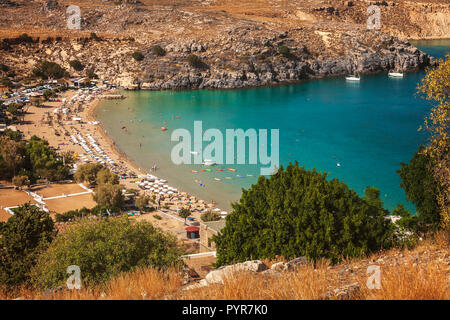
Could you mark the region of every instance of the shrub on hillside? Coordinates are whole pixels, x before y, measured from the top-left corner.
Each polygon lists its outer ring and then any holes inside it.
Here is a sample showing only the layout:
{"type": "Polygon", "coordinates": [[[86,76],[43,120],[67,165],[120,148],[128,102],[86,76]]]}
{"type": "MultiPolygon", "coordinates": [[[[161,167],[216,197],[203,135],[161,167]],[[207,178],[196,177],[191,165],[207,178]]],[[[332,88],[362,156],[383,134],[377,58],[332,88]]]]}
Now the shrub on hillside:
{"type": "Polygon", "coordinates": [[[67,266],[76,265],[80,267],[83,286],[90,286],[101,283],[123,272],[131,271],[137,268],[151,266],[161,270],[171,266],[182,266],[180,258],[182,251],[177,245],[176,237],[164,233],[159,229],[153,227],[150,223],[144,222],[131,223],[127,218],[94,221],[83,220],[67,229],[54,240],[46,252],[40,256],[32,273],[34,286],[43,289],[52,288],[65,284],[67,277],[67,266]]]}
{"type": "Polygon", "coordinates": [[[372,188],[368,189],[370,195],[363,199],[337,179],[327,180],[327,175],[301,168],[297,164],[289,164],[286,170],[282,168],[268,179],[262,176],[249,190],[244,190],[239,202],[233,204],[233,212],[227,216],[225,227],[218,236],[214,236],[217,250],[217,264],[221,265],[238,261],[267,258],[272,259],[278,256],[289,258],[303,256],[316,260],[323,257],[336,261],[344,257],[358,257],[383,248],[389,248],[392,244],[393,226],[385,216],[387,212],[374,197],[377,193],[372,188]]]}
{"type": "Polygon", "coordinates": [[[142,61],[144,59],[144,55],[139,51],[136,51],[132,53],[132,57],[137,61],[142,61]]]}
{"type": "Polygon", "coordinates": [[[73,60],[69,62],[70,65],[74,70],[78,71],[82,71],[84,69],[84,65],[78,60],[73,60]]]}
{"type": "Polygon", "coordinates": [[[187,58],[187,60],[190,66],[198,69],[202,69],[206,67],[205,63],[201,60],[201,58],[194,54],[190,54],[187,58]]]}
{"type": "Polygon", "coordinates": [[[161,46],[157,45],[156,45],[152,47],[152,51],[155,55],[159,56],[163,56],[167,53],[166,52],[161,46]]]}
{"type": "Polygon", "coordinates": [[[0,285],[13,286],[25,284],[30,280],[30,270],[35,264],[38,254],[47,248],[49,244],[55,236],[54,225],[52,220],[49,215],[33,205],[26,204],[15,209],[15,214],[9,218],[6,223],[0,223],[0,285]]]}
{"type": "Polygon", "coordinates": [[[38,67],[34,69],[33,68],[33,73],[35,76],[40,77],[45,80],[50,78],[55,79],[59,79],[68,76],[68,72],[58,64],[54,62],[44,61],[42,61],[38,67]]]}

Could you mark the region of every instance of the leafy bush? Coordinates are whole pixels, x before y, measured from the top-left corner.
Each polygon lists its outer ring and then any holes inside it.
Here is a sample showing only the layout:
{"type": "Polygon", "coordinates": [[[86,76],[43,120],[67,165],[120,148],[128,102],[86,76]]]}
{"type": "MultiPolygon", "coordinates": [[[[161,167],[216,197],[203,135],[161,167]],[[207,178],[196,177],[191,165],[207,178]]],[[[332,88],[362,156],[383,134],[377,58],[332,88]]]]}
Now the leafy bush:
{"type": "Polygon", "coordinates": [[[90,37],[91,40],[95,40],[96,41],[100,40],[100,36],[99,38],[95,32],[91,32],[90,37]]]}
{"type": "Polygon", "coordinates": [[[159,56],[163,56],[167,53],[166,52],[161,46],[157,45],[156,45],[152,47],[152,51],[155,55],[159,56]]]}
{"type": "Polygon", "coordinates": [[[7,66],[8,65],[3,64],[0,64],[0,71],[7,72],[11,69],[7,66]]]}
{"type": "Polygon", "coordinates": [[[204,63],[198,56],[194,54],[190,54],[187,58],[187,60],[190,66],[196,68],[200,69],[205,68],[206,65],[204,63]]]}
{"type": "Polygon", "coordinates": [[[84,65],[78,60],[73,60],[69,62],[70,65],[74,70],[78,71],[82,71],[84,69],[84,65]]]}
{"type": "Polygon", "coordinates": [[[268,179],[262,176],[249,190],[244,190],[239,202],[233,204],[233,212],[226,217],[226,225],[219,235],[213,237],[218,253],[217,265],[221,265],[232,262],[266,258],[273,259],[277,256],[288,258],[304,256],[314,260],[324,257],[336,262],[344,257],[358,257],[383,248],[392,247],[393,226],[385,216],[386,212],[373,197],[377,193],[371,188],[367,189],[372,193],[363,199],[337,179],[327,180],[327,175],[301,168],[296,165],[289,164],[286,170],[282,168],[268,179]]]}
{"type": "Polygon", "coordinates": [[[0,84],[3,86],[8,87],[12,87],[13,83],[8,77],[2,77],[4,78],[0,79],[0,84]]]}
{"type": "Polygon", "coordinates": [[[120,273],[131,271],[137,268],[151,266],[159,269],[163,269],[172,266],[182,266],[180,258],[182,251],[177,245],[176,237],[164,233],[147,222],[130,223],[127,218],[92,221],[84,220],[68,228],[54,240],[46,252],[40,256],[33,271],[33,284],[41,289],[51,288],[65,284],[67,277],[66,270],[69,265],[78,265],[81,270],[81,275],[84,286],[90,286],[104,282],[120,273]]]}
{"type": "Polygon", "coordinates": [[[132,57],[137,61],[142,61],[144,59],[144,55],[139,51],[136,51],[132,53],[132,57]]]}
{"type": "Polygon", "coordinates": [[[54,225],[52,220],[49,215],[33,205],[26,204],[15,209],[15,216],[10,217],[6,223],[0,223],[0,285],[13,286],[25,284],[30,280],[30,269],[35,265],[38,254],[47,248],[49,244],[55,236],[54,225]]]}
{"type": "Polygon", "coordinates": [[[290,49],[286,46],[283,45],[279,47],[279,53],[286,58],[290,59],[294,59],[295,57],[295,55],[291,53],[290,49]]]}
{"type": "Polygon", "coordinates": [[[116,206],[106,205],[98,205],[91,209],[92,216],[93,215],[100,217],[102,217],[111,216],[109,215],[115,216],[120,213],[120,208],[116,206]]]}
{"type": "Polygon", "coordinates": [[[75,220],[77,218],[81,218],[89,214],[90,210],[89,210],[86,208],[81,208],[83,209],[71,210],[66,212],[62,214],[56,214],[55,217],[56,222],[66,222],[75,220]]]}
{"type": "Polygon", "coordinates": [[[33,41],[33,40],[28,34],[24,33],[20,35],[18,39],[19,39],[19,43],[32,43],[33,41]]]}
{"type": "Polygon", "coordinates": [[[59,79],[65,77],[69,75],[67,71],[58,64],[54,62],[44,61],[42,61],[38,67],[33,70],[33,74],[36,76],[40,77],[45,80],[50,78],[55,79],[59,79]]]}

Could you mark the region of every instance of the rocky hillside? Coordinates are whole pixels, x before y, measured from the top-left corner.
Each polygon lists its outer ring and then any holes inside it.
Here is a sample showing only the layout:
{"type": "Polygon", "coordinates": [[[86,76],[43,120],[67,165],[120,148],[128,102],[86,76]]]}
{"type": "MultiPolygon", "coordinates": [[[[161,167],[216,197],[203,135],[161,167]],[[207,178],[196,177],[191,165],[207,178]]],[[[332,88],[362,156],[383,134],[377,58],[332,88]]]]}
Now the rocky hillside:
{"type": "Polygon", "coordinates": [[[339,300],[355,299],[360,300],[386,299],[395,300],[450,300],[450,255],[448,235],[431,241],[426,241],[413,249],[393,250],[378,253],[364,259],[349,260],[335,266],[324,260],[312,264],[302,257],[287,261],[253,260],[212,270],[205,274],[200,269],[211,269],[210,261],[207,265],[186,261],[191,267],[188,272],[167,271],[163,272],[150,268],[127,273],[110,280],[106,286],[72,291],[62,288],[45,292],[23,291],[13,296],[3,295],[0,289],[0,300],[21,297],[18,299],[82,299],[92,300],[127,299],[144,300],[148,299],[226,300],[339,300]]]}
{"type": "Polygon", "coordinates": [[[2,39],[0,58],[19,75],[28,74],[39,61],[45,59],[60,63],[73,74],[78,74],[68,66],[70,60],[80,60],[85,66],[85,70],[93,70],[99,77],[130,89],[234,88],[292,82],[307,78],[339,75],[356,72],[367,73],[398,69],[410,71],[432,64],[432,59],[409,44],[405,38],[450,37],[450,6],[445,0],[407,1],[288,1],[282,0],[236,1],[165,0],[117,1],[76,1],[81,9],[81,30],[67,30],[66,8],[74,2],[59,0],[0,0],[3,14],[0,18],[0,35],[2,39]],[[381,11],[381,30],[368,30],[366,23],[368,15],[367,6],[377,4],[381,11]],[[25,32],[32,36],[37,43],[16,44],[10,39],[25,32]],[[135,50],[143,53],[143,59],[138,61],[130,57],[135,50]],[[103,39],[88,39],[93,31],[103,39]]]}

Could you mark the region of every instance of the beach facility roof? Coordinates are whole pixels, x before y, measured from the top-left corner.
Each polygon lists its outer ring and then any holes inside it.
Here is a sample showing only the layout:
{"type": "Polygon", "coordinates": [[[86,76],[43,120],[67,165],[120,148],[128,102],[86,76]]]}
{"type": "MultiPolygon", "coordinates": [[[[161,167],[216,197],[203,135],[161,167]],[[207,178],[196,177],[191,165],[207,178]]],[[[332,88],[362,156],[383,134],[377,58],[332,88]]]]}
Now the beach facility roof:
{"type": "Polygon", "coordinates": [[[226,221],[222,219],[223,220],[215,221],[204,222],[202,223],[208,227],[208,228],[213,230],[217,232],[218,232],[224,228],[225,226],[226,221]]]}

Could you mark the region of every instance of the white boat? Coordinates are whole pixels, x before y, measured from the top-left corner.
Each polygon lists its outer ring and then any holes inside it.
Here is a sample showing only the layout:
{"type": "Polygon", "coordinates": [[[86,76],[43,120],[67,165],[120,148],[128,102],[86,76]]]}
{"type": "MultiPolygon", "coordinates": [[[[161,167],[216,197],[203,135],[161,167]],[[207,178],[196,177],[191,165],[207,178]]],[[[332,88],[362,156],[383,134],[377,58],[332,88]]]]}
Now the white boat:
{"type": "Polygon", "coordinates": [[[401,72],[389,71],[388,74],[389,77],[402,78],[403,78],[404,75],[403,72],[401,72]]]}
{"type": "Polygon", "coordinates": [[[216,164],[214,161],[209,159],[205,159],[203,165],[208,166],[212,166],[216,164]]]}
{"type": "Polygon", "coordinates": [[[358,75],[348,75],[345,77],[346,81],[360,81],[360,76],[358,75]]]}

